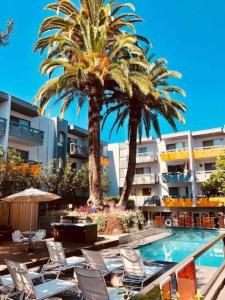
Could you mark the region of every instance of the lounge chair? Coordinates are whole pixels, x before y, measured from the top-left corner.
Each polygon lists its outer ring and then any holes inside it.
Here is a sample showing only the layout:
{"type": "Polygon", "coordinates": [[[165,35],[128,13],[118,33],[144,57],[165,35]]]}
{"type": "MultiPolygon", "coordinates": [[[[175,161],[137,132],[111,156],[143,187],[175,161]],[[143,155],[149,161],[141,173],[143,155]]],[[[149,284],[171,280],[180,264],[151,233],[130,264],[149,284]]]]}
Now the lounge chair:
{"type": "Polygon", "coordinates": [[[44,273],[51,271],[56,271],[57,273],[57,277],[55,278],[58,278],[61,272],[75,267],[75,266],[80,265],[85,262],[85,258],[81,257],[74,256],[72,257],[66,258],[64,250],[61,242],[58,242],[46,241],[46,243],[50,257],[47,263],[43,267],[41,272],[44,273]]]}
{"type": "Polygon", "coordinates": [[[82,295],[81,299],[90,300],[117,300],[124,299],[123,294],[124,291],[125,293],[125,288],[107,288],[106,285],[102,272],[98,270],[85,269],[79,268],[75,268],[75,272],[82,295]]]}
{"type": "Polygon", "coordinates": [[[102,255],[97,251],[88,250],[84,249],[81,249],[83,254],[86,259],[87,264],[88,268],[101,271],[104,276],[112,272],[113,271],[122,267],[122,261],[117,259],[117,260],[106,258],[103,259],[102,255]]]}
{"type": "Polygon", "coordinates": [[[135,249],[125,248],[124,249],[120,249],[121,258],[123,263],[124,271],[122,278],[123,283],[127,283],[132,286],[140,287],[141,291],[142,290],[144,282],[146,281],[158,273],[163,270],[163,267],[153,266],[145,266],[139,250],[135,249]]]}
{"type": "Polygon", "coordinates": [[[76,289],[76,284],[67,281],[56,279],[45,282],[38,285],[34,286],[29,276],[28,272],[24,268],[20,269],[20,264],[13,263],[12,265],[10,261],[7,261],[7,265],[14,284],[15,290],[7,295],[6,300],[15,295],[15,292],[20,296],[20,299],[33,299],[40,300],[49,298],[63,292],[70,290],[76,289]]]}

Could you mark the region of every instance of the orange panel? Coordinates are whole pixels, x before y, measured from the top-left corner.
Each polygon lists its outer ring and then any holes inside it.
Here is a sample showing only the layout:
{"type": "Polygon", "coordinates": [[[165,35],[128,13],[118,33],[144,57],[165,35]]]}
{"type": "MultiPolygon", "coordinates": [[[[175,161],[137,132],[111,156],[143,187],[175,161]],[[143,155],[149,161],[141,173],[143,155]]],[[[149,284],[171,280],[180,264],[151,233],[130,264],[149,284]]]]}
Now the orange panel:
{"type": "Polygon", "coordinates": [[[186,216],[185,219],[185,226],[188,227],[192,227],[193,223],[192,222],[192,217],[190,216],[186,216]]]}
{"type": "Polygon", "coordinates": [[[179,216],[178,219],[178,227],[185,227],[185,220],[184,216],[179,216]]]}
{"type": "Polygon", "coordinates": [[[196,282],[196,276],[195,263],[193,259],[190,261],[181,268],[176,272],[177,282],[179,298],[180,299],[184,300],[188,300],[195,299],[196,291],[197,291],[196,282]]]}
{"type": "Polygon", "coordinates": [[[164,300],[172,300],[172,294],[171,281],[171,277],[166,278],[163,282],[162,281],[160,285],[161,295],[161,299],[164,300]]]}
{"type": "Polygon", "coordinates": [[[159,216],[155,216],[155,225],[160,227],[164,226],[164,217],[159,216]]]}
{"type": "Polygon", "coordinates": [[[202,223],[204,228],[211,228],[212,226],[211,218],[209,217],[203,217],[202,219],[202,223]]]}

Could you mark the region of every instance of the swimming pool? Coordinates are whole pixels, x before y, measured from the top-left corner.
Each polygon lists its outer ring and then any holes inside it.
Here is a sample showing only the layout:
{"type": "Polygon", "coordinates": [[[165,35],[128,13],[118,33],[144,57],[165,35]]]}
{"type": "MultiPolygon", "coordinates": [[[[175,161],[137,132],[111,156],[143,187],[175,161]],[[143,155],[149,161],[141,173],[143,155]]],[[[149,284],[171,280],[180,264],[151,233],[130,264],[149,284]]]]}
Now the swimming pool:
{"type": "MultiPolygon", "coordinates": [[[[158,241],[140,247],[140,251],[143,259],[156,260],[175,262],[179,262],[187,257],[200,248],[204,245],[211,241],[219,235],[218,231],[211,230],[187,229],[171,229],[173,234],[173,235],[158,241]]],[[[224,260],[223,248],[222,241],[220,241],[196,260],[196,264],[204,266],[219,267],[224,260]]]]}

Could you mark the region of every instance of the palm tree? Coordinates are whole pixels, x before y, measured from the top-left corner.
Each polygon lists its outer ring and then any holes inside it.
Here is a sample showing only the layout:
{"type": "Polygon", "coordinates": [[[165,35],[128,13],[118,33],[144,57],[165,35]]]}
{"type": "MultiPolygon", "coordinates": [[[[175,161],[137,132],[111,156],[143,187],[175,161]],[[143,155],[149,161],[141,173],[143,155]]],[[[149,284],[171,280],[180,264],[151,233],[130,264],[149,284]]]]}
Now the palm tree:
{"type": "Polygon", "coordinates": [[[146,40],[130,32],[134,28],[133,23],[140,21],[142,20],[133,14],[119,14],[121,9],[127,6],[133,9],[131,4],[118,5],[115,0],[105,4],[103,0],[80,0],[80,10],[69,0],[63,0],[48,5],[47,9],[56,11],[57,15],[46,19],[41,25],[39,34],[42,35],[50,32],[50,35],[42,38],[36,43],[35,51],[40,50],[41,53],[48,49],[46,57],[41,66],[41,72],[50,76],[57,70],[60,74],[49,80],[40,89],[37,94],[34,103],[39,102],[39,112],[44,113],[46,107],[52,102],[51,106],[61,102],[61,117],[75,99],[73,98],[78,98],[78,111],[87,98],[89,106],[88,116],[89,122],[88,126],[89,136],[89,173],[90,199],[96,203],[102,200],[100,173],[101,173],[100,158],[101,154],[100,143],[100,131],[101,113],[104,102],[104,93],[116,88],[131,95],[132,91],[129,85],[128,72],[127,65],[124,58],[129,53],[133,53],[139,57],[143,56],[143,52],[137,43],[139,39],[146,40]],[[129,28],[129,32],[124,29],[129,28]]]}
{"type": "Polygon", "coordinates": [[[8,40],[11,33],[13,29],[13,21],[8,21],[7,24],[7,28],[5,32],[0,32],[0,46],[6,46],[8,44],[8,40]]]}
{"type": "MultiPolygon", "coordinates": [[[[169,85],[168,80],[172,78],[180,78],[181,74],[174,71],[169,71],[166,65],[166,60],[161,58],[151,63],[152,55],[149,59],[149,66],[148,73],[146,76],[151,84],[151,92],[146,95],[136,86],[133,87],[134,92],[132,97],[128,97],[127,95],[120,92],[120,91],[109,96],[107,100],[111,104],[108,109],[105,115],[103,125],[109,115],[116,112],[116,117],[110,132],[110,135],[115,127],[117,127],[117,132],[121,126],[123,126],[128,117],[128,129],[129,151],[127,171],[123,188],[119,203],[118,205],[124,205],[127,201],[131,192],[135,174],[137,145],[137,137],[141,142],[143,126],[147,137],[149,136],[152,125],[158,137],[160,134],[160,128],[158,116],[162,116],[171,125],[174,130],[176,130],[176,121],[185,122],[184,118],[180,112],[185,112],[186,106],[179,101],[173,99],[171,94],[174,93],[184,96],[185,94],[183,90],[175,86],[169,85]]],[[[136,71],[130,70],[129,76],[131,81],[136,71]]]]}

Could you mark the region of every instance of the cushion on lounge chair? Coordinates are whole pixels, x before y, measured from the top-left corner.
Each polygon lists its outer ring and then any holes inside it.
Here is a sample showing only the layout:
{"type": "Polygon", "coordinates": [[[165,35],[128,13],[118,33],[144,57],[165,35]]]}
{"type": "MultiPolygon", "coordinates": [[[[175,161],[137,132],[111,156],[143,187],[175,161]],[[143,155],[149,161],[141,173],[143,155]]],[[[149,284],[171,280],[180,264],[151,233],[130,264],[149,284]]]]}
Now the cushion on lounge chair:
{"type": "MultiPolygon", "coordinates": [[[[0,278],[0,285],[7,286],[13,286],[13,281],[10,274],[2,276],[0,278]]],[[[42,278],[42,274],[35,272],[29,271],[28,274],[31,280],[37,279],[38,278],[42,278]]]]}
{"type": "Polygon", "coordinates": [[[45,299],[52,296],[59,294],[59,293],[74,289],[76,288],[76,285],[73,283],[69,281],[60,280],[58,279],[54,279],[56,280],[52,280],[39,285],[34,286],[34,288],[37,299],[45,299]]]}
{"type": "Polygon", "coordinates": [[[163,270],[163,267],[151,266],[144,266],[146,274],[146,278],[147,276],[148,278],[153,276],[157,274],[158,273],[163,270]]]}
{"type": "Polygon", "coordinates": [[[121,260],[115,260],[107,258],[104,258],[104,261],[109,273],[113,271],[122,267],[123,265],[121,260]]]}
{"type": "Polygon", "coordinates": [[[67,265],[72,267],[73,266],[78,265],[85,262],[86,261],[84,257],[73,256],[73,257],[66,258],[66,261],[67,265]]]}

